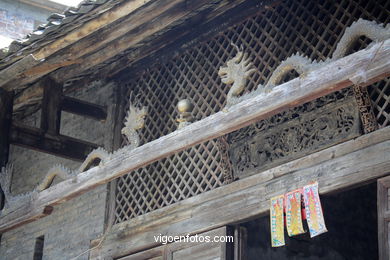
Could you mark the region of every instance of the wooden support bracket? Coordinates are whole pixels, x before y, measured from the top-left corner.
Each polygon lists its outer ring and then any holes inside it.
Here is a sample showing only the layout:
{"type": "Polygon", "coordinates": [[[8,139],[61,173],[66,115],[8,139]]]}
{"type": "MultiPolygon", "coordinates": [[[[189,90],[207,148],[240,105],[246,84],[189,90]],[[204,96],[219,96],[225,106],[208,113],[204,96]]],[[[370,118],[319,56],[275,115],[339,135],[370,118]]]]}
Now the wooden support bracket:
{"type": "MultiPolygon", "coordinates": [[[[303,78],[297,78],[274,88],[270,93],[255,96],[229,108],[227,112],[219,112],[172,133],[155,140],[133,150],[125,149],[104,165],[100,167],[94,167],[85,172],[78,174],[77,178],[64,181],[37,194],[36,200],[26,202],[22,207],[11,211],[0,218],[0,232],[10,229],[18,223],[8,221],[12,219],[27,220],[35,217],[37,215],[21,213],[23,208],[37,208],[45,206],[51,206],[61,203],[130,172],[136,169],[205,141],[213,139],[231,132],[290,108],[295,107],[330,93],[352,85],[357,82],[361,85],[368,85],[390,75],[390,39],[376,44],[369,49],[365,49],[338,60],[331,62],[308,74],[303,78]]],[[[388,149],[389,142],[382,144],[388,149]]],[[[385,159],[386,155],[382,155],[381,159],[385,159]]]]}

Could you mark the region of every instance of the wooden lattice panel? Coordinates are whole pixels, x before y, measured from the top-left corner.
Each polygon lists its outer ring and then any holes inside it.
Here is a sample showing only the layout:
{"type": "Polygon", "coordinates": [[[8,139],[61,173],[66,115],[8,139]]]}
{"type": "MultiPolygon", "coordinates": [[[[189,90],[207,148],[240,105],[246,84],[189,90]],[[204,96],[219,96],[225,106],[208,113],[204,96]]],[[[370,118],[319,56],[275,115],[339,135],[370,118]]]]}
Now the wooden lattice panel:
{"type": "Polygon", "coordinates": [[[384,127],[390,125],[390,78],[386,79],[376,83],[369,87],[369,92],[374,110],[374,113],[376,117],[379,127],[384,127]]]}
{"type": "MultiPolygon", "coordinates": [[[[117,223],[131,218],[174,203],[181,200],[212,189],[222,185],[223,179],[223,166],[221,162],[220,154],[216,140],[211,140],[137,170],[119,179],[117,184],[115,217],[117,223]]],[[[148,106],[149,114],[146,120],[144,129],[140,131],[141,140],[145,143],[174,131],[177,127],[176,119],[178,115],[176,109],[177,102],[183,98],[189,98],[195,106],[194,115],[198,116],[197,120],[216,112],[222,107],[227,92],[220,90],[211,92],[198,83],[198,87],[193,87],[196,82],[206,82],[210,79],[202,78],[206,75],[198,69],[204,65],[199,65],[201,57],[200,53],[194,51],[191,60],[187,60],[187,63],[179,62],[165,65],[144,75],[135,82],[128,84],[128,98],[131,92],[137,97],[139,102],[148,106]]]]}
{"type": "MultiPolygon", "coordinates": [[[[337,1],[329,0],[316,1],[308,0],[296,0],[292,1],[282,1],[276,6],[245,20],[210,39],[180,53],[164,64],[154,64],[137,76],[131,75],[132,79],[124,83],[127,87],[127,100],[131,91],[140,96],[140,102],[149,107],[149,116],[146,120],[146,127],[141,133],[141,140],[145,143],[167,134],[175,130],[178,115],[175,108],[178,101],[184,98],[190,99],[195,106],[193,114],[200,119],[220,110],[224,105],[228,88],[221,83],[217,74],[218,68],[235,55],[235,50],[231,43],[241,46],[247,52],[257,70],[248,82],[247,92],[255,89],[258,84],[264,84],[269,78],[273,70],[286,58],[298,52],[314,60],[324,60],[331,56],[346,27],[359,18],[385,23],[389,21],[390,2],[385,0],[378,1],[348,0],[337,1]]],[[[176,202],[222,185],[224,165],[215,140],[196,146],[133,172],[118,179],[116,193],[115,224],[176,202]]],[[[388,90],[378,95],[388,103],[388,90]]],[[[388,119],[388,109],[386,113],[379,109],[381,115],[388,119]]],[[[383,102],[378,101],[379,106],[383,107],[383,102]]],[[[285,81],[295,76],[291,74],[285,81]]]]}

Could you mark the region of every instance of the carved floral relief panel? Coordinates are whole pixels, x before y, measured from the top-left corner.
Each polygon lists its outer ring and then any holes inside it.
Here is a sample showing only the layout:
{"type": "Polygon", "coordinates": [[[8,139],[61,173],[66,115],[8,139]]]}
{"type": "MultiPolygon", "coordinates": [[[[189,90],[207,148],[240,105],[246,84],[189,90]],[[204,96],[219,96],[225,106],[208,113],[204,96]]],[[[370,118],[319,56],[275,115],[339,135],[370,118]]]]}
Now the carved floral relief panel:
{"type": "Polygon", "coordinates": [[[306,155],[361,135],[359,114],[356,103],[351,90],[347,89],[318,99],[291,110],[276,115],[266,120],[259,121],[255,124],[230,134],[228,140],[230,144],[229,154],[232,164],[235,177],[242,178],[276,166],[286,162],[306,155]]]}

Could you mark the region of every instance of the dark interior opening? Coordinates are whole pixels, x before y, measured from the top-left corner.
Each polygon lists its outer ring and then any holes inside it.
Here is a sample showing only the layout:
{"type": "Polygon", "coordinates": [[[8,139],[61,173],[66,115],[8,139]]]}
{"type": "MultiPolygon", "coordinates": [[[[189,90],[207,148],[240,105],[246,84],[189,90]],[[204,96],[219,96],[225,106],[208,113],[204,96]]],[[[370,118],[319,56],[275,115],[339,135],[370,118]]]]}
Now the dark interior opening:
{"type": "Polygon", "coordinates": [[[33,260],[42,260],[43,256],[44,241],[44,237],[43,235],[37,238],[36,239],[35,245],[34,252],[33,260]]]}
{"type": "Polygon", "coordinates": [[[376,183],[372,183],[361,187],[335,194],[321,196],[321,201],[328,232],[311,239],[308,232],[294,237],[290,237],[285,233],[286,246],[275,248],[271,248],[269,216],[265,216],[255,220],[243,224],[247,229],[248,233],[247,248],[247,260],[267,259],[271,260],[296,259],[315,259],[344,260],[350,259],[359,260],[366,260],[378,259],[377,216],[377,192],[376,183]]]}

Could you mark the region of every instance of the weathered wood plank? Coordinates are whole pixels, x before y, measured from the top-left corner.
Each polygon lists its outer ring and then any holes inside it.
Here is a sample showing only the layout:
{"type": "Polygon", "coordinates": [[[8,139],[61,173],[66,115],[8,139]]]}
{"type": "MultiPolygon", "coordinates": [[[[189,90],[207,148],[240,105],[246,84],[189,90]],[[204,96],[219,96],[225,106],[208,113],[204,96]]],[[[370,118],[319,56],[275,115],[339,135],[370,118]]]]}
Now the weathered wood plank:
{"type": "Polygon", "coordinates": [[[63,96],[61,104],[61,109],[64,111],[75,114],[90,118],[96,120],[102,121],[106,120],[107,116],[107,107],[95,104],[77,99],[71,97],[63,96]]]}
{"type": "MultiPolygon", "coordinates": [[[[170,0],[150,1],[150,3],[143,6],[136,11],[124,17],[114,24],[114,28],[104,28],[98,32],[98,35],[92,33],[87,37],[83,37],[75,44],[71,45],[60,52],[55,53],[50,51],[49,45],[33,56],[39,58],[45,53],[46,57],[46,61],[32,67],[25,66],[22,75],[24,76],[18,78],[15,85],[9,81],[2,84],[0,72],[0,85],[7,89],[14,89],[16,85],[19,88],[27,84],[35,81],[41,77],[57,69],[74,64],[79,65],[55,72],[53,76],[58,80],[64,80],[100,63],[109,59],[127,49],[133,47],[138,47],[140,42],[157,33],[160,34],[174,22],[177,24],[185,22],[183,18],[189,19],[191,15],[197,15],[198,9],[210,8],[207,21],[244,2],[244,0],[230,1],[213,1],[205,0],[189,2],[185,0],[170,0]],[[55,54],[49,57],[48,54],[55,54]]],[[[145,56],[148,52],[138,54],[145,56]]],[[[162,48],[165,44],[158,47],[162,48]]],[[[8,74],[13,76],[16,74],[8,74]]]]}
{"type": "MultiPolygon", "coordinates": [[[[271,93],[259,95],[232,107],[226,112],[219,112],[193,124],[135,149],[116,156],[104,166],[91,169],[78,175],[76,179],[64,181],[39,193],[34,201],[26,202],[26,208],[31,204],[35,207],[40,207],[44,205],[54,205],[70,199],[100,185],[108,182],[131,171],[199,143],[218,137],[285,110],[299,105],[348,86],[358,82],[358,78],[364,73],[365,84],[370,84],[390,74],[390,40],[381,43],[375,44],[370,50],[363,50],[336,61],[330,63],[310,73],[304,78],[298,78],[274,88],[271,93]]],[[[9,226],[1,217],[0,222],[0,231],[9,226]]],[[[11,211],[8,215],[20,216],[18,211],[11,211]]],[[[33,215],[25,215],[24,218],[31,218],[33,215]]]]}
{"type": "Polygon", "coordinates": [[[209,0],[201,0],[189,2],[185,0],[163,0],[159,5],[140,13],[141,14],[132,16],[131,19],[125,25],[131,29],[125,34],[114,41],[108,44],[101,49],[83,58],[83,63],[77,66],[63,68],[52,73],[53,77],[58,80],[67,79],[83,71],[85,71],[123,52],[131,47],[139,46],[142,41],[153,35],[160,33],[166,29],[174,27],[183,22],[187,19],[198,14],[201,10],[211,6],[214,10],[219,11],[219,8],[227,6],[232,7],[241,2],[243,0],[233,2],[219,1],[210,2],[209,0]],[[143,21],[141,31],[139,26],[134,27],[129,27],[129,24],[138,24],[137,20],[143,21]],[[161,11],[156,11],[161,9],[161,11]]]}
{"type": "Polygon", "coordinates": [[[36,128],[25,126],[19,124],[13,123],[11,129],[10,137],[10,141],[12,144],[43,152],[73,160],[83,161],[90,152],[98,147],[98,145],[77,139],[71,137],[60,135],[53,135],[45,133],[43,130],[36,128]]]}
{"type": "Polygon", "coordinates": [[[36,52],[28,56],[30,58],[21,60],[12,65],[13,69],[11,74],[7,69],[1,72],[0,73],[0,87],[14,79],[30,68],[39,63],[39,61],[45,59],[49,56],[80,40],[105,27],[134,12],[140,8],[148,4],[151,0],[132,0],[130,1],[125,1],[121,4],[117,5],[111,9],[103,11],[101,15],[84,24],[78,28],[72,31],[63,37],[61,37],[40,49],[36,52]]]}
{"type": "MultiPolygon", "coordinates": [[[[42,206],[44,207],[32,208],[21,208],[21,215],[17,218],[7,218],[7,223],[12,223],[9,227],[15,228],[23,225],[29,223],[34,222],[34,221],[49,215],[51,214],[53,210],[53,206],[42,206]],[[23,214],[29,214],[33,215],[33,217],[27,219],[23,217],[23,214]]],[[[4,232],[10,229],[5,229],[3,232],[4,232]]]]}
{"type": "Polygon", "coordinates": [[[126,78],[129,73],[133,75],[142,74],[144,69],[154,64],[158,59],[160,63],[166,63],[177,53],[181,53],[194,47],[202,42],[207,41],[232,26],[259,13],[261,13],[280,4],[281,0],[264,0],[257,5],[253,5],[253,2],[245,1],[240,4],[238,0],[231,3],[238,4],[233,8],[226,5],[215,11],[211,12],[204,11],[186,23],[185,25],[173,30],[168,30],[158,37],[149,41],[143,41],[142,45],[136,49],[130,50],[128,55],[119,59],[99,70],[99,74],[104,75],[109,75],[109,77],[114,78],[118,76],[126,78]]]}
{"type": "Polygon", "coordinates": [[[196,196],[136,218],[116,225],[106,237],[102,247],[93,251],[90,259],[103,259],[135,252],[158,245],[153,239],[154,234],[180,235],[200,233],[229,224],[237,223],[267,213],[269,209],[269,199],[273,196],[282,194],[286,192],[303,186],[315,180],[319,182],[320,193],[324,194],[378,178],[389,173],[390,165],[390,128],[386,128],[307,156],[216,189],[196,196]]]}

